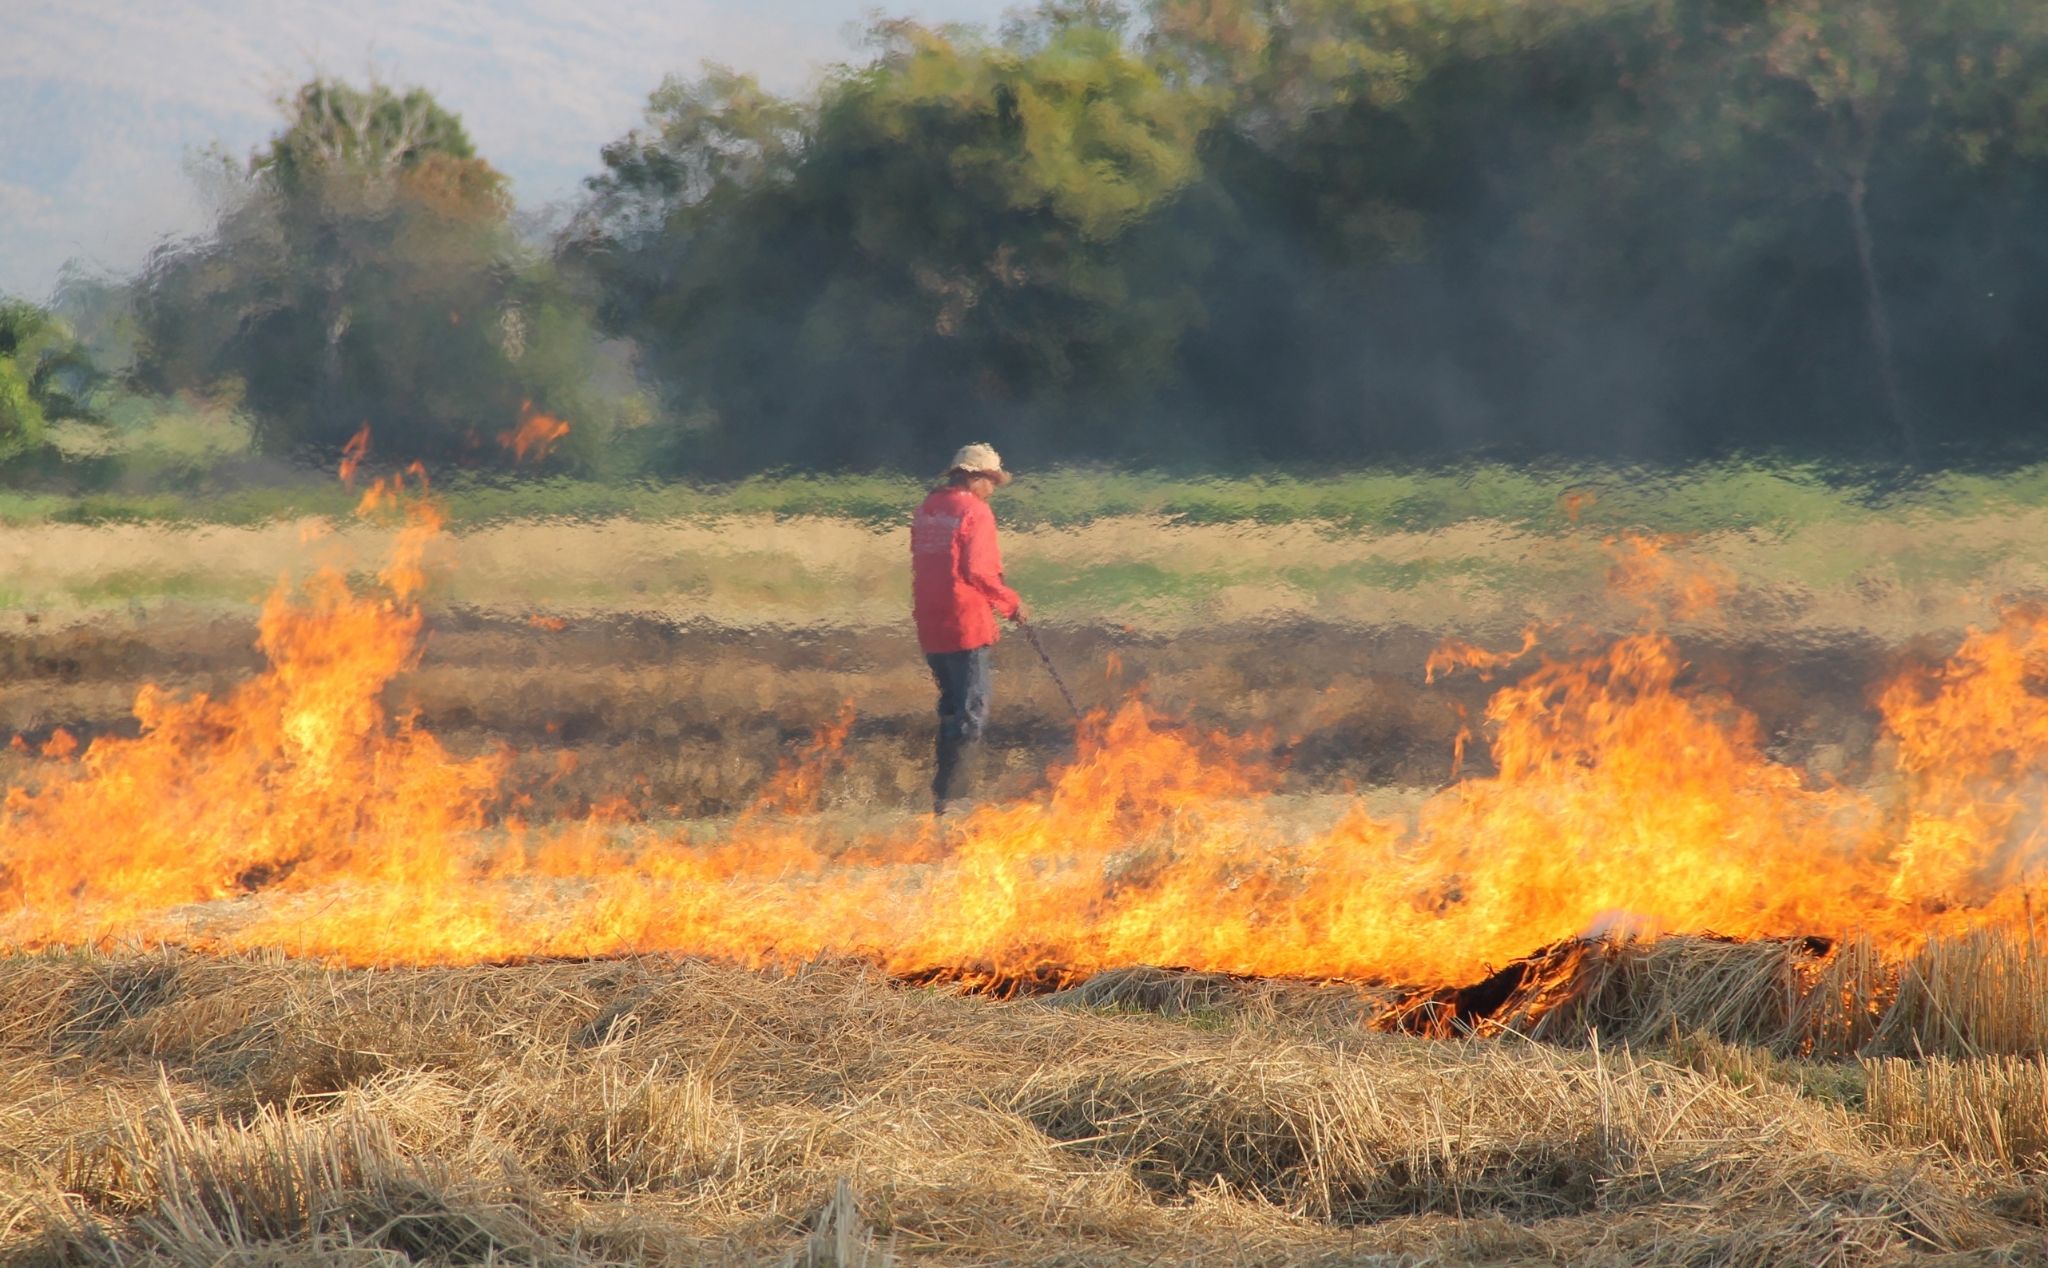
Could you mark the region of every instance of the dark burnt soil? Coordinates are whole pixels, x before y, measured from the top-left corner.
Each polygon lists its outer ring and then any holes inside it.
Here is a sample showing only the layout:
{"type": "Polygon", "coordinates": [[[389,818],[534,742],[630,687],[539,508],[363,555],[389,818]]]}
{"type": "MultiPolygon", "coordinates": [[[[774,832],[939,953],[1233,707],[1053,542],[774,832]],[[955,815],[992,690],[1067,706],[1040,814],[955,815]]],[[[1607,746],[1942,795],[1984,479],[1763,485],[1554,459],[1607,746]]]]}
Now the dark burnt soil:
{"type": "MultiPolygon", "coordinates": [[[[831,794],[840,803],[911,807],[923,802],[932,722],[930,680],[908,632],[682,626],[633,617],[547,629],[466,612],[433,614],[420,666],[388,691],[393,708],[417,708],[422,723],[459,754],[515,749],[514,783],[536,796],[535,814],[571,814],[615,794],[659,812],[696,816],[729,813],[750,803],[784,759],[849,706],[856,719],[831,794]],[[561,752],[576,754],[575,769],[562,776],[561,752]]],[[[1453,742],[1463,719],[1480,726],[1487,696],[1516,670],[1486,682],[1469,672],[1426,685],[1425,658],[1451,632],[1397,627],[1369,629],[1302,623],[1230,627],[1166,638],[1107,628],[1046,628],[1043,641],[1084,708],[1106,707],[1138,694],[1164,717],[1207,730],[1259,735],[1286,771],[1285,790],[1310,793],[1389,784],[1433,786],[1450,780],[1453,742]]],[[[61,726],[82,740],[135,732],[130,710],[136,688],[152,681],[178,692],[224,692],[262,668],[252,619],[158,617],[0,638],[0,740],[17,734],[37,746],[61,726]]],[[[1772,755],[1835,777],[1856,778],[1876,737],[1873,691],[1910,653],[1861,638],[1823,642],[1682,642],[1691,683],[1724,690],[1756,717],[1772,755]]],[[[996,708],[987,776],[996,795],[1026,795],[1073,746],[1066,708],[1024,639],[1009,638],[998,648],[996,708]]],[[[28,758],[0,754],[0,778],[17,783],[28,758]]],[[[1465,770],[1487,772],[1484,744],[1472,745],[1465,770]]]]}

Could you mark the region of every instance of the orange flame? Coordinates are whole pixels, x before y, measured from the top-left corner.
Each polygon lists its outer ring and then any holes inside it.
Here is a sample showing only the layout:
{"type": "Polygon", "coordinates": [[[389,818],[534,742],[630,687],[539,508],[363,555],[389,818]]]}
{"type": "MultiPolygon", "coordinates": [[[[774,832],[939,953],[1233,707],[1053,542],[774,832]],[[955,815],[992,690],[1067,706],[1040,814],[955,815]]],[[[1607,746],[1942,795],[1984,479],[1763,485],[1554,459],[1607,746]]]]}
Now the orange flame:
{"type": "Polygon", "coordinates": [[[1971,903],[2024,885],[2041,859],[2044,842],[2043,795],[2048,789],[2048,698],[2041,690],[2048,677],[2048,613],[2008,610],[1999,630],[1970,631],[1958,652],[1941,668],[1904,673],[1885,689],[1879,704],[1897,751],[1897,766],[1907,785],[1909,813],[1895,819],[1897,871],[1890,888],[1891,895],[1936,894],[1971,903]]]}
{"type": "Polygon", "coordinates": [[[204,931],[171,915],[178,908],[271,888],[289,894],[330,880],[376,886],[398,907],[406,887],[421,876],[447,873],[461,862],[449,846],[480,827],[502,772],[500,760],[456,761],[407,718],[390,718],[379,701],[384,686],[414,662],[420,613],[398,596],[354,596],[339,572],[322,571],[297,590],[279,590],[263,608],[259,645],[271,662],[269,671],[218,700],[203,694],[184,699],[147,687],[134,702],[140,736],[96,739],[75,764],[43,767],[37,786],[10,788],[0,815],[1,940],[29,943],[93,942],[135,934],[149,941],[204,931]]]}
{"type": "Polygon", "coordinates": [[[757,800],[750,817],[773,813],[792,815],[814,812],[819,808],[828,776],[841,760],[845,742],[852,730],[855,718],[853,702],[846,699],[833,723],[820,732],[793,758],[784,762],[766,794],[757,800]]]}
{"type": "Polygon", "coordinates": [[[369,425],[365,423],[344,446],[342,458],[338,472],[341,482],[347,487],[353,487],[354,478],[368,452],[371,437],[369,425]]]}
{"type": "Polygon", "coordinates": [[[562,419],[534,410],[529,400],[521,405],[521,420],[517,428],[500,433],[499,444],[512,451],[516,461],[542,461],[570,431],[570,425],[562,419]]]}
{"type": "Polygon", "coordinates": [[[1756,721],[1723,692],[1691,685],[1661,613],[1692,610],[1726,583],[1677,570],[1650,543],[1617,543],[1616,585],[1642,603],[1643,625],[1622,639],[1523,665],[1548,640],[1532,632],[1511,655],[1447,648],[1431,672],[1522,670],[1494,693],[1485,714],[1496,775],[1459,781],[1398,822],[1354,804],[1333,826],[1303,825],[1276,804],[1261,741],[1169,726],[1135,702],[1084,727],[1080,751],[1038,800],[986,807],[939,832],[925,821],[855,832],[811,812],[852,720],[846,713],[735,826],[712,839],[635,822],[615,804],[584,822],[528,828],[503,814],[504,757],[457,758],[382,698],[417,658],[424,551],[442,525],[415,472],[373,485],[364,510],[403,517],[379,590],[358,595],[332,570],[271,596],[260,623],[268,670],[223,698],[138,695],[139,737],[97,739],[67,761],[58,745],[0,805],[0,943],[34,946],[129,941],[286,950],[353,963],[432,963],[667,950],[764,965],[859,953],[905,974],[937,966],[1020,975],[1147,963],[1236,972],[1437,983],[1462,980],[1539,946],[1592,930],[1713,931],[1736,936],[1867,934],[1897,952],[1940,930],[2015,913],[2043,845],[2041,794],[2048,785],[2048,617],[2014,612],[1999,629],[1972,633],[1947,664],[1902,675],[1880,698],[1896,777],[1863,787],[1834,786],[1767,755],[1756,721]]]}

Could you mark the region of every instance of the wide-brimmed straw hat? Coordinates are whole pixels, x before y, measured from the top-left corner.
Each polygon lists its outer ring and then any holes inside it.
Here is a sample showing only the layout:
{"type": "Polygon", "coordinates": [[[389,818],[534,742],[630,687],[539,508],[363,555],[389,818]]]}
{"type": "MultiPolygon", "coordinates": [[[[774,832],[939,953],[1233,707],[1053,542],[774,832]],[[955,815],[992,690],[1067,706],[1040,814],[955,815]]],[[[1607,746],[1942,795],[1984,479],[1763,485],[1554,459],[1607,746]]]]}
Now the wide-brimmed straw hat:
{"type": "Polygon", "coordinates": [[[954,456],[946,474],[961,472],[986,477],[999,486],[1008,484],[1013,476],[1003,469],[1000,456],[992,446],[986,443],[973,443],[961,447],[954,456]]]}

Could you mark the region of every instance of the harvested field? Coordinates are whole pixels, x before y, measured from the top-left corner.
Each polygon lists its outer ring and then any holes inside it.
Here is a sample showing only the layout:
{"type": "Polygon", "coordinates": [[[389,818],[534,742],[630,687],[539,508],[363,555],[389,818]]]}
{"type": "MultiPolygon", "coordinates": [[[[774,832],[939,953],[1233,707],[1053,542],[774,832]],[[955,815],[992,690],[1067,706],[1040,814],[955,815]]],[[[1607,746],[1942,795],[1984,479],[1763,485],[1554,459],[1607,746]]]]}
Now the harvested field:
{"type": "MultiPolygon", "coordinates": [[[[467,611],[430,616],[422,662],[387,694],[393,708],[417,709],[422,724],[458,752],[481,753],[506,743],[519,751],[519,784],[535,788],[542,816],[569,814],[630,789],[641,803],[684,818],[733,814],[760,795],[789,751],[851,706],[855,721],[828,804],[846,809],[921,808],[926,799],[931,725],[928,674],[903,632],[822,627],[766,632],[628,618],[575,623],[559,630],[467,611]],[[576,769],[558,776],[561,754],[573,754],[576,769]]],[[[1500,678],[1424,682],[1423,665],[1442,635],[1429,629],[1293,623],[1221,627],[1169,636],[1098,626],[1051,626],[1044,637],[1088,707],[1108,707],[1138,690],[1163,715],[1238,734],[1269,733],[1289,792],[1310,795],[1377,787],[1436,788],[1451,779],[1453,743],[1462,719],[1477,715],[1500,678]]],[[[40,746],[59,726],[80,739],[134,732],[133,695],[144,683],[217,694],[262,669],[253,617],[169,613],[144,621],[0,636],[0,731],[40,746]]],[[[1837,638],[1791,651],[1760,640],[1732,643],[1701,636],[1686,642],[1697,677],[1731,682],[1789,759],[1839,772],[1867,761],[1875,730],[1869,695],[1899,655],[1873,638],[1837,638]]],[[[1043,787],[1047,769],[1073,752],[1072,729],[1056,691],[1021,639],[998,646],[994,795],[1021,796],[1043,787]]],[[[25,767],[26,755],[0,752],[0,781],[25,767]]],[[[1474,749],[1466,770],[1486,770],[1487,754],[1474,749]]]]}
{"type": "MultiPolygon", "coordinates": [[[[559,753],[575,753],[577,769],[534,792],[545,815],[630,792],[640,804],[678,816],[731,815],[758,793],[790,747],[852,705],[856,721],[835,803],[859,808],[917,805],[928,741],[927,678],[901,620],[907,601],[894,531],[846,521],[753,518],[700,523],[514,521],[432,541],[422,662],[386,694],[460,753],[513,744],[529,775],[559,776],[559,753]]],[[[1340,533],[1320,525],[1185,525],[1154,519],[1111,519],[1009,534],[1011,570],[1038,600],[1050,643],[1088,707],[1111,707],[1139,689],[1161,714],[1243,734],[1270,730],[1287,766],[1288,791],[1440,786],[1450,778],[1452,740],[1491,688],[1471,677],[1424,685],[1423,664],[1447,637],[1512,644],[1524,622],[1567,619],[1625,631],[1638,612],[1607,593],[1611,551],[1601,536],[1476,521],[1433,532],[1340,533]]],[[[1871,694],[1903,658],[1941,656],[1969,622],[1995,623],[1998,599],[2048,593],[2037,511],[1892,522],[1873,520],[1699,535],[1681,549],[1687,567],[1726,569],[1742,583],[1713,611],[1672,622],[1695,679],[1725,682],[1760,719],[1777,754],[1825,776],[1860,777],[1874,736],[1871,694]]],[[[0,729],[39,744],[59,726],[81,739],[132,729],[132,698],[142,683],[217,693],[257,671],[256,604],[280,577],[323,562],[362,573],[391,546],[388,531],[311,521],[242,527],[36,525],[0,528],[8,590],[0,593],[0,729]]],[[[1002,797],[1028,793],[1069,742],[1063,707],[1026,647],[1000,648],[994,791],[1002,797]]]]}
{"type": "MultiPolygon", "coordinates": [[[[1491,531],[1342,543],[1295,525],[1232,556],[1229,536],[1106,523],[1019,537],[1045,588],[1071,600],[1044,635],[1088,705],[1122,709],[1078,731],[1022,642],[1002,646],[988,808],[937,829],[925,818],[930,686],[908,638],[881,616],[895,546],[867,528],[797,522],[739,551],[720,531],[612,524],[595,545],[653,570],[695,556],[709,579],[690,603],[577,590],[604,566],[546,555],[535,525],[394,540],[458,570],[419,600],[407,583],[316,574],[263,611],[196,585],[174,595],[138,575],[94,581],[91,549],[0,633],[0,725],[21,739],[0,757],[0,935],[20,945],[0,966],[0,1257],[26,1262],[1390,1262],[1750,1263],[2047,1260],[2048,982],[2033,894],[2048,725],[2041,622],[1973,588],[2024,592],[2031,565],[2015,551],[1909,587],[1850,549],[1728,535],[1676,550],[1491,531]],[[861,592],[801,627],[781,623],[804,595],[748,581],[815,547],[825,562],[797,582],[861,592]],[[1417,590],[1436,552],[1494,559],[1495,580],[1417,590]],[[1214,574],[1235,558],[1235,581],[1190,595],[1159,579],[1214,574]],[[1570,612],[1521,650],[1521,619],[1570,612]]],[[[264,530],[208,530],[207,551],[281,567],[290,547],[264,530]]]]}
{"type": "Polygon", "coordinates": [[[1832,1088],[1745,1069],[1731,1047],[1667,1052],[1391,1037],[1283,1005],[1168,1015],[1031,1002],[1008,1004],[894,985],[857,965],[818,964],[787,977],[664,958],[503,968],[346,972],[272,959],[68,956],[0,960],[0,1119],[11,1124],[0,1164],[0,1253],[19,1263],[438,1262],[1027,1263],[1287,1262],[1880,1263],[1921,1256],[2030,1261],[2044,1246],[2042,1181],[2022,1166],[2044,1130],[2036,1066],[2004,1059],[1841,1067],[1832,1088]],[[2003,1150],[1930,1123],[1998,1122],[2003,1150]]]}
{"type": "MultiPolygon", "coordinates": [[[[1454,630],[1471,637],[1511,633],[1527,621],[1588,616],[1627,623],[1634,613],[1606,587],[1614,536],[1628,530],[1468,519],[1430,529],[1356,529],[1326,522],[1193,524],[1158,516],[1124,516],[1004,532],[1007,572],[1054,620],[1163,634],[1268,622],[1454,630]]],[[[627,613],[672,625],[741,629],[898,629],[909,604],[901,528],[895,523],[762,515],[667,521],[556,518],[488,523],[439,536],[425,548],[434,606],[523,618],[538,611],[584,622],[627,613]]],[[[1790,641],[1860,633],[1893,644],[1990,618],[2000,597],[2048,594],[2048,507],[1998,506],[1967,514],[1903,513],[1694,531],[1668,540],[1691,565],[1741,578],[1719,617],[1790,641]]],[[[0,525],[0,627],[140,622],[163,607],[246,612],[285,574],[322,564],[368,572],[392,549],[391,529],[311,518],[249,525],[0,525]]]]}

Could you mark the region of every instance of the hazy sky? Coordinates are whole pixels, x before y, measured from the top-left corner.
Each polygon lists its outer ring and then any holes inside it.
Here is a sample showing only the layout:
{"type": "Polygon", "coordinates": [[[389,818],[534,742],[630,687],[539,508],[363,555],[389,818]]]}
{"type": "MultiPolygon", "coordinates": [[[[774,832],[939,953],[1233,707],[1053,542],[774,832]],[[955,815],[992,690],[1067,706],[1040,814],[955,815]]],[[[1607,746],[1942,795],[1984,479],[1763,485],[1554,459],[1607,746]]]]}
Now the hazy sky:
{"type": "MultiPolygon", "coordinates": [[[[855,57],[858,26],[878,6],[869,0],[296,0],[0,0],[0,290],[45,300],[67,258],[118,271],[133,270],[165,235],[191,233],[207,222],[203,193],[187,172],[187,156],[216,143],[243,158],[278,125],[277,99],[316,72],[427,88],[462,117],[482,154],[511,176],[521,205],[535,206],[574,195],[580,178],[598,169],[600,147],[635,124],[648,93],[670,72],[693,74],[708,60],[755,72],[780,90],[799,89],[830,63],[855,57]]],[[[878,7],[935,21],[994,22],[1015,0],[898,0],[878,7]]]]}

